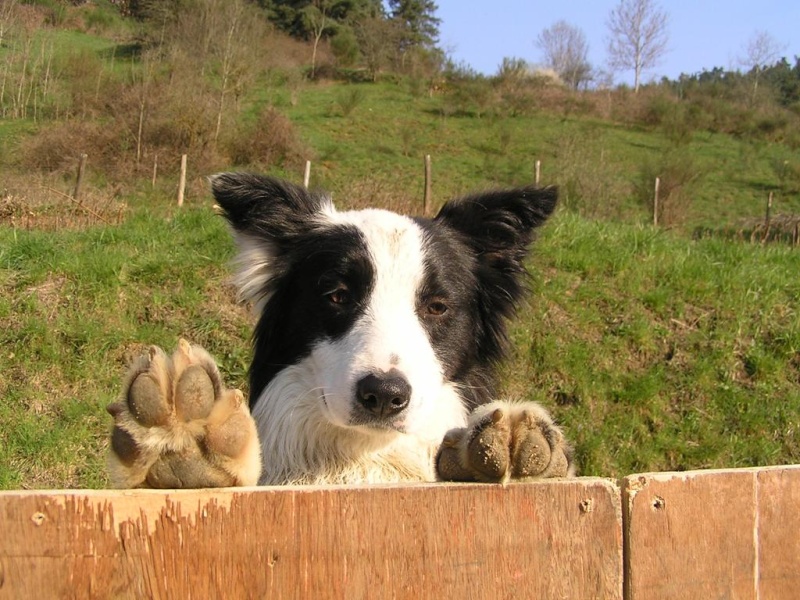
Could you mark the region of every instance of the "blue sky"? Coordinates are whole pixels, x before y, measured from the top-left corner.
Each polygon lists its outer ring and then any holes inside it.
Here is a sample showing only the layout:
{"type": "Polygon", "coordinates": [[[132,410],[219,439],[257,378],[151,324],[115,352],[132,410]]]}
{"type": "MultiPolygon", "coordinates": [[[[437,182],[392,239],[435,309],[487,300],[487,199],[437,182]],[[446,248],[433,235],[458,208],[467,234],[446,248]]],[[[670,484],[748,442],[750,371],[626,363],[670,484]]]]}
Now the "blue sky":
{"type": "MultiPolygon", "coordinates": [[[[562,19],[584,31],[589,45],[589,61],[593,66],[606,69],[606,22],[609,13],[619,0],[436,0],[440,20],[440,45],[457,61],[463,61],[481,73],[494,74],[504,57],[522,58],[534,63],[541,61],[541,54],[534,41],[541,31],[562,19]]],[[[658,67],[644,74],[644,82],[664,76],[675,78],[682,73],[694,73],[717,66],[725,68],[738,68],[736,58],[743,55],[747,42],[759,30],[766,31],[786,48],[783,54],[791,60],[800,53],[800,0],[660,0],[660,6],[669,16],[669,51],[658,67]]],[[[632,73],[618,73],[614,82],[632,82],[632,73]]]]}

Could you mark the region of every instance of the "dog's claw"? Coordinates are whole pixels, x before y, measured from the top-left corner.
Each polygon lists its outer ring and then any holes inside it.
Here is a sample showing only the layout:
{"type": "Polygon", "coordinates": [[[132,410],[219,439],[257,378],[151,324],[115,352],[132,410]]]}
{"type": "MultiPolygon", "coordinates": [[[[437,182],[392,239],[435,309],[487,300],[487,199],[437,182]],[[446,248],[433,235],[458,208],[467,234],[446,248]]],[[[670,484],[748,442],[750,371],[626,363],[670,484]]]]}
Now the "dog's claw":
{"type": "Polygon", "coordinates": [[[132,366],[121,400],[109,405],[108,411],[115,420],[110,440],[109,467],[111,482],[116,487],[198,488],[256,484],[260,473],[260,452],[255,425],[247,409],[241,391],[225,389],[215,363],[204,349],[181,339],[174,354],[170,358],[159,348],[154,346],[132,366]]]}
{"type": "Polygon", "coordinates": [[[544,409],[533,403],[508,403],[497,402],[475,409],[466,428],[452,430],[446,434],[436,458],[436,468],[439,479],[454,481],[505,482],[511,479],[522,480],[540,478],[561,477],[574,475],[572,453],[561,432],[544,409]]]}

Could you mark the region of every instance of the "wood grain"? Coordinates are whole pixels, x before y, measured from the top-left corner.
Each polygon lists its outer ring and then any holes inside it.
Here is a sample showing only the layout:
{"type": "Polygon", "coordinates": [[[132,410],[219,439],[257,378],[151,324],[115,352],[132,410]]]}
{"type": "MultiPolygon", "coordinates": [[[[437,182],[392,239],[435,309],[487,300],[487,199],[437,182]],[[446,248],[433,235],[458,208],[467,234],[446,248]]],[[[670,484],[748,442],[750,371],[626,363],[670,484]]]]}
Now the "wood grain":
{"type": "Polygon", "coordinates": [[[796,599],[800,588],[800,519],[797,512],[800,501],[800,466],[770,468],[631,475],[622,481],[625,537],[625,586],[627,600],[685,598],[796,599]]]}
{"type": "Polygon", "coordinates": [[[622,598],[622,532],[620,491],[614,482],[600,479],[575,479],[538,483],[506,485],[437,484],[413,486],[248,489],[179,491],[143,491],[0,492],[0,598],[420,598],[622,598]]]}
{"type": "Polygon", "coordinates": [[[800,594],[800,466],[763,470],[757,473],[758,531],[757,544],[759,560],[758,580],[760,599],[785,598],[797,598],[800,594]]]}

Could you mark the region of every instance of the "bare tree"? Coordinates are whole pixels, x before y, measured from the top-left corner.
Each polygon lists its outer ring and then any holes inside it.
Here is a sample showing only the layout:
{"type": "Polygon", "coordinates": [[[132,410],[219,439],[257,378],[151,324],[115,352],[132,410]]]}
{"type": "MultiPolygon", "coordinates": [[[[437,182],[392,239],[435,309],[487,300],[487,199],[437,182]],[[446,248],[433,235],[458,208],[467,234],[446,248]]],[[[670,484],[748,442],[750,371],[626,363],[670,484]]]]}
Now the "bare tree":
{"type": "Polygon", "coordinates": [[[771,64],[778,60],[782,52],[786,49],[786,45],[779,42],[767,31],[760,30],[755,32],[744,47],[744,54],[739,57],[738,61],[740,65],[748,69],[753,79],[752,101],[755,101],[758,90],[760,75],[762,68],[771,64]]]}
{"type": "Polygon", "coordinates": [[[8,31],[14,24],[16,13],[17,0],[0,0],[0,47],[3,46],[4,39],[8,31]]]}
{"type": "Polygon", "coordinates": [[[354,28],[361,52],[372,80],[376,81],[380,72],[390,61],[394,51],[399,42],[402,31],[398,22],[377,16],[369,16],[355,23],[354,28]]]}
{"type": "Polygon", "coordinates": [[[668,35],[667,27],[668,17],[655,0],[620,0],[619,4],[611,11],[607,24],[609,32],[608,44],[609,62],[612,69],[627,70],[632,69],[635,75],[634,90],[638,92],[643,71],[655,67],[667,51],[668,35]]]}
{"type": "Polygon", "coordinates": [[[330,12],[330,2],[327,0],[313,0],[308,6],[303,9],[303,17],[306,25],[313,35],[312,53],[310,77],[313,80],[315,76],[317,54],[320,41],[331,25],[330,12]]]}
{"type": "Polygon", "coordinates": [[[585,35],[581,29],[571,25],[563,20],[559,20],[550,27],[543,30],[536,39],[536,45],[543,53],[545,66],[555,71],[564,82],[577,89],[591,78],[591,66],[588,61],[588,45],[585,35]]]}

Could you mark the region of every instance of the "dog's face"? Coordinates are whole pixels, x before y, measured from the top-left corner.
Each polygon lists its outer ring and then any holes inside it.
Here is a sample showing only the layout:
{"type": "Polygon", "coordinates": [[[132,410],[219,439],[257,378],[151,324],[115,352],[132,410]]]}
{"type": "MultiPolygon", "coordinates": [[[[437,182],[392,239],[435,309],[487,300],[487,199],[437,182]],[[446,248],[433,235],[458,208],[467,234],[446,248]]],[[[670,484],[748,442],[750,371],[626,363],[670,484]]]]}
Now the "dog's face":
{"type": "Polygon", "coordinates": [[[502,352],[505,319],[510,316],[523,290],[524,260],[533,229],[545,220],[555,207],[555,190],[526,188],[471,197],[446,205],[434,220],[413,219],[382,210],[336,212],[328,198],[275,179],[243,174],[221,174],[212,179],[213,192],[233,228],[240,250],[238,284],[244,296],[254,302],[259,318],[255,333],[255,354],[251,369],[251,404],[256,402],[269,383],[288,367],[301,367],[307,386],[305,402],[311,402],[332,425],[358,429],[370,435],[408,433],[425,437],[441,435],[442,426],[453,427],[462,423],[467,405],[481,402],[490,382],[491,368],[502,352]]]}

